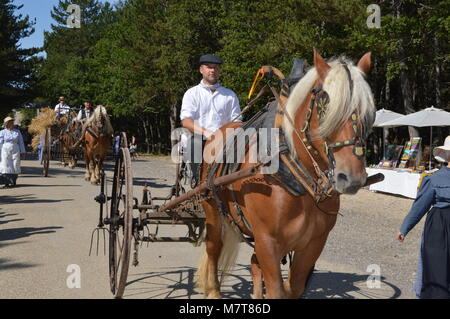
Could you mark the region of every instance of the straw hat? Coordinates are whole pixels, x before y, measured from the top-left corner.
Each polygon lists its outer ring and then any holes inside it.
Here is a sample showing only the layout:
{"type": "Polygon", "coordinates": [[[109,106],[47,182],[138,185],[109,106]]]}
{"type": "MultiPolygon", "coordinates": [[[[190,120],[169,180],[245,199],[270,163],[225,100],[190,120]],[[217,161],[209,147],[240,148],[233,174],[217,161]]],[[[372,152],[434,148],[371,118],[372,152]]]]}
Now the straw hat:
{"type": "Polygon", "coordinates": [[[4,121],[4,125],[6,125],[6,123],[12,120],[13,122],[14,120],[14,118],[13,118],[9,116],[5,118],[4,121]]]}
{"type": "Polygon", "coordinates": [[[449,162],[450,160],[450,135],[448,136],[447,136],[444,142],[444,144],[445,145],[434,148],[433,153],[434,156],[437,161],[442,162],[449,162]]]}

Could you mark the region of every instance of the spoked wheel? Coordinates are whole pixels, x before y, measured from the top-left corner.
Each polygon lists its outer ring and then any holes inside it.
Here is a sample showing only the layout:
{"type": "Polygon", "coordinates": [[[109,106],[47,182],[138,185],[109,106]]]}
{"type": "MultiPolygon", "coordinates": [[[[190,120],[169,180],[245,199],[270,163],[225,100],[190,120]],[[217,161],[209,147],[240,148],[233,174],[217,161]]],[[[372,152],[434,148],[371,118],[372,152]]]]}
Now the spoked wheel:
{"type": "Polygon", "coordinates": [[[43,175],[48,178],[49,167],[51,152],[51,132],[49,127],[45,132],[44,135],[42,149],[42,157],[43,171],[43,175]]]}
{"type": "Polygon", "coordinates": [[[131,248],[132,236],[133,206],[133,183],[130,154],[128,148],[121,148],[118,155],[115,166],[111,198],[110,224],[109,259],[110,281],[111,290],[116,298],[121,298],[124,292],[128,274],[131,248]]]}

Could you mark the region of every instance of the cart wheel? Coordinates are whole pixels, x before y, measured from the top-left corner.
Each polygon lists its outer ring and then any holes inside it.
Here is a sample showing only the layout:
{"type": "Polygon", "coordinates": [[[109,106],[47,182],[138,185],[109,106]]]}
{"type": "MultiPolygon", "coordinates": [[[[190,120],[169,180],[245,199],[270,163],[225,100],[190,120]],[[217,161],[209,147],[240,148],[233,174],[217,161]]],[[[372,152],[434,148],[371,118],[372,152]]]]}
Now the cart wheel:
{"type": "Polygon", "coordinates": [[[110,223],[109,260],[110,284],[112,292],[116,298],[121,298],[124,292],[128,274],[131,247],[132,235],[133,205],[133,182],[129,150],[125,148],[121,148],[118,155],[115,166],[111,198],[110,223]]]}
{"type": "Polygon", "coordinates": [[[45,132],[44,135],[42,150],[42,155],[43,173],[44,177],[48,177],[49,167],[50,158],[51,154],[50,155],[51,147],[51,132],[49,127],[45,132]]]}
{"type": "Polygon", "coordinates": [[[120,148],[128,148],[128,143],[127,136],[125,132],[121,132],[120,137],[120,148]]]}

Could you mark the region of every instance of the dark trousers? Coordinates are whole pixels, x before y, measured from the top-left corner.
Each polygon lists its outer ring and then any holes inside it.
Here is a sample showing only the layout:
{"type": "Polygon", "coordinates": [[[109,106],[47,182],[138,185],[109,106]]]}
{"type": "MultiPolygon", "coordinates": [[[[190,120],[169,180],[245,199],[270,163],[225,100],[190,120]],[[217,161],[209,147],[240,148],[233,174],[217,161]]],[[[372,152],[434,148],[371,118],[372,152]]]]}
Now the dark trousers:
{"type": "Polygon", "coordinates": [[[199,178],[201,165],[203,161],[203,148],[206,141],[204,140],[202,135],[195,134],[191,134],[188,138],[187,147],[186,151],[183,155],[183,160],[191,167],[193,174],[193,178],[198,182],[199,178]]]}

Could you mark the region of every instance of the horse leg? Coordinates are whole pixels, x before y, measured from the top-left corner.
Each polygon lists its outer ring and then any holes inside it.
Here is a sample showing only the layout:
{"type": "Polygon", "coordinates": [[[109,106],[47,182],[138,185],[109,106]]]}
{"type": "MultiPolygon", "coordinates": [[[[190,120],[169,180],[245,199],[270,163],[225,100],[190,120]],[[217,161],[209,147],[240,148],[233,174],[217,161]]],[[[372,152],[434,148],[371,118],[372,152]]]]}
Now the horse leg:
{"type": "Polygon", "coordinates": [[[89,170],[90,178],[91,185],[92,184],[96,184],[95,174],[95,170],[96,162],[95,157],[90,160],[89,170]]]}
{"type": "Polygon", "coordinates": [[[95,177],[97,181],[97,184],[100,180],[100,173],[103,163],[103,158],[99,158],[96,163],[95,173],[95,177]]]}
{"type": "Polygon", "coordinates": [[[282,256],[278,252],[281,250],[276,245],[276,240],[273,238],[263,238],[255,238],[255,251],[262,273],[266,290],[266,297],[270,299],[281,299],[286,298],[286,292],[284,288],[280,264],[282,256]]]}
{"type": "Polygon", "coordinates": [[[90,165],[91,161],[89,156],[86,152],[85,155],[86,168],[85,177],[85,181],[90,181],[91,176],[90,173],[90,165]]]}
{"type": "Polygon", "coordinates": [[[253,294],[250,296],[254,299],[262,299],[263,297],[263,287],[262,272],[255,253],[254,252],[251,258],[251,272],[253,284],[253,294]]]}
{"type": "Polygon", "coordinates": [[[289,275],[288,279],[285,283],[285,287],[289,295],[288,298],[298,299],[304,292],[306,283],[311,272],[325,245],[328,236],[328,232],[326,234],[316,238],[312,239],[305,249],[298,251],[294,253],[293,263],[289,271],[289,275]]]}
{"type": "Polygon", "coordinates": [[[215,208],[207,202],[203,202],[203,206],[206,217],[206,248],[197,271],[197,286],[204,289],[204,297],[210,299],[217,299],[221,298],[220,291],[220,283],[218,279],[218,262],[222,248],[221,227],[221,222],[219,214],[215,208]]]}

